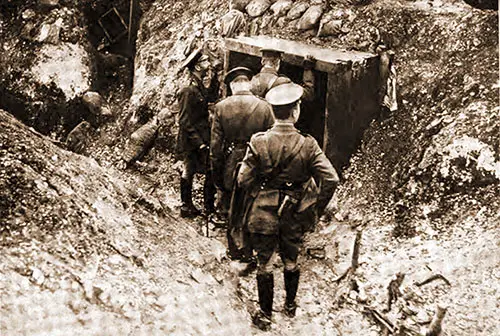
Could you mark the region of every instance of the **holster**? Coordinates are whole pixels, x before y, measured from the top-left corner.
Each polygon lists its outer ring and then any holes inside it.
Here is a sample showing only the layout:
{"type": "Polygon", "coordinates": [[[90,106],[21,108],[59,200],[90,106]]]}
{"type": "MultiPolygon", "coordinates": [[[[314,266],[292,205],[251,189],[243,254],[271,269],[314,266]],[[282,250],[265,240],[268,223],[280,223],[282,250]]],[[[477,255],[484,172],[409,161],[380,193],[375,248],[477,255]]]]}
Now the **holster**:
{"type": "Polygon", "coordinates": [[[296,207],[299,201],[291,196],[287,194],[285,194],[278,209],[278,217],[280,217],[281,218],[283,214],[288,212],[289,211],[296,211],[296,207]]]}
{"type": "Polygon", "coordinates": [[[311,177],[308,181],[304,183],[302,190],[302,194],[299,203],[297,207],[297,211],[298,213],[302,212],[306,210],[312,206],[316,205],[319,193],[319,188],[316,184],[315,180],[311,177]]]}

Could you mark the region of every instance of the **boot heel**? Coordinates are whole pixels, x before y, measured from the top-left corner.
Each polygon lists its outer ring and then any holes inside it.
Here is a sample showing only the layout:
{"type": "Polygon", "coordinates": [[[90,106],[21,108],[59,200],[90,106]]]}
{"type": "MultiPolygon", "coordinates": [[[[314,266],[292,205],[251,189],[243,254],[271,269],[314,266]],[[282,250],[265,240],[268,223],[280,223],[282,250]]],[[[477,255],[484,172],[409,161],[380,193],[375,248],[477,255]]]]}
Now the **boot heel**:
{"type": "Polygon", "coordinates": [[[271,322],[271,317],[261,311],[259,311],[253,316],[252,321],[254,325],[258,328],[263,331],[269,331],[271,328],[272,320],[271,322]]]}

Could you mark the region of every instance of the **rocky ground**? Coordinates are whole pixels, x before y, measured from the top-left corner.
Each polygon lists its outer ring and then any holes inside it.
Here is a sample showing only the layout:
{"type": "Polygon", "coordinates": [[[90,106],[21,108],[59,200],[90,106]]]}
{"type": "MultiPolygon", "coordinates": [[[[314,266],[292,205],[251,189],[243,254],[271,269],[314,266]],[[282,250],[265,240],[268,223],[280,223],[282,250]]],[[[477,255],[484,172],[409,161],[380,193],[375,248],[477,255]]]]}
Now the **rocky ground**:
{"type": "MultiPolygon", "coordinates": [[[[180,334],[262,334],[251,327],[250,314],[256,307],[255,279],[235,276],[240,265],[226,260],[222,231],[210,231],[211,238],[204,237],[204,222],[178,219],[176,158],[171,154],[175,140],[176,93],[186,75],[178,67],[189,51],[211,40],[210,51],[219,57],[224,15],[230,10],[227,1],[141,1],[143,11],[136,47],[133,87],[130,83],[126,57],[97,52],[86,28],[90,23],[84,8],[100,1],[9,1],[1,3],[0,106],[33,128],[26,127],[4,111],[0,111],[0,250],[0,328],[2,335],[31,334],[180,334]],[[152,148],[138,165],[124,171],[116,168],[121,159],[134,156],[138,146],[129,135],[143,125],[159,131],[152,148]],[[91,125],[83,132],[85,143],[75,147],[67,135],[83,119],[91,125]],[[103,100],[98,108],[85,102],[84,93],[98,91],[103,100]],[[68,147],[87,156],[67,151],[68,147]]],[[[277,1],[231,1],[245,23],[239,28],[241,34],[267,34],[328,47],[369,51],[382,41],[396,52],[400,109],[388,118],[372,122],[343,176],[342,183],[330,205],[329,215],[319,226],[317,232],[307,238],[297,317],[291,320],[279,313],[283,302],[282,278],[277,276],[275,323],[269,335],[380,335],[388,330],[403,335],[424,334],[438,306],[448,308],[443,323],[443,335],[500,335],[496,320],[499,299],[500,151],[498,95],[498,12],[474,9],[462,1],[372,1],[363,6],[360,1],[277,1]],[[359,264],[354,272],[345,272],[351,264],[355,235],[359,235],[359,264]],[[401,292],[389,310],[387,306],[389,283],[401,292]],[[308,26],[306,14],[318,21],[308,26]],[[442,275],[427,283],[421,283],[433,275],[442,275]]]]}

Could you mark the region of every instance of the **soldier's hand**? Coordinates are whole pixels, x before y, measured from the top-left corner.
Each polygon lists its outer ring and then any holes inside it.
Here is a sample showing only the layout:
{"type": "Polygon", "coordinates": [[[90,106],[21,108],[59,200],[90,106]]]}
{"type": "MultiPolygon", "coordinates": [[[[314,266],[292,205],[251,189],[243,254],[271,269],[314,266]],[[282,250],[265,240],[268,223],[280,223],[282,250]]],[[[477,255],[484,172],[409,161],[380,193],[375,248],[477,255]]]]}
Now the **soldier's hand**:
{"type": "Polygon", "coordinates": [[[316,58],[315,58],[311,55],[306,55],[305,59],[304,57],[303,65],[304,69],[310,70],[313,69],[316,63],[316,58]]]}

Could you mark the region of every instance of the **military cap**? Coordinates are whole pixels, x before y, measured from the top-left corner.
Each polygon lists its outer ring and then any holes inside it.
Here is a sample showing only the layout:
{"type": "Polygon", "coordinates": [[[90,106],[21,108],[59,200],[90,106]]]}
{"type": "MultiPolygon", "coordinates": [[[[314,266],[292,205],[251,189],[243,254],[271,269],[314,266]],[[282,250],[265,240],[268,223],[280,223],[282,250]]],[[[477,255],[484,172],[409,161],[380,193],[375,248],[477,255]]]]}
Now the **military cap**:
{"type": "Polygon", "coordinates": [[[280,58],[283,52],[281,51],[269,48],[262,48],[260,51],[262,55],[262,57],[269,57],[280,58]]]}
{"type": "Polygon", "coordinates": [[[190,54],[181,65],[181,69],[187,67],[188,69],[192,69],[197,62],[201,60],[205,60],[209,58],[208,56],[203,54],[202,52],[202,48],[199,48],[190,53],[190,54]]]}
{"type": "Polygon", "coordinates": [[[274,106],[282,106],[291,105],[295,103],[300,100],[303,94],[304,89],[300,85],[293,83],[289,83],[287,84],[283,84],[275,87],[268,91],[265,97],[270,104],[274,106]]]}
{"type": "Polygon", "coordinates": [[[227,73],[224,78],[224,83],[228,84],[238,77],[240,76],[244,76],[249,79],[251,78],[253,73],[251,72],[253,71],[248,68],[244,67],[236,67],[227,72],[227,73]]]}

